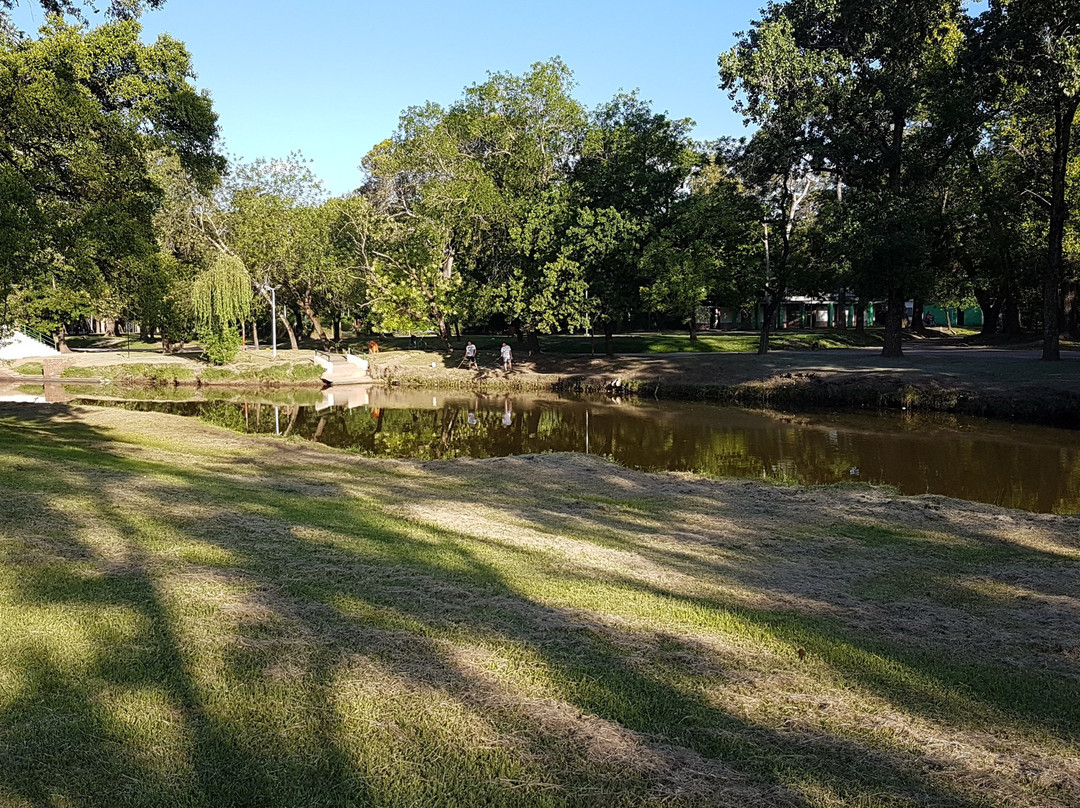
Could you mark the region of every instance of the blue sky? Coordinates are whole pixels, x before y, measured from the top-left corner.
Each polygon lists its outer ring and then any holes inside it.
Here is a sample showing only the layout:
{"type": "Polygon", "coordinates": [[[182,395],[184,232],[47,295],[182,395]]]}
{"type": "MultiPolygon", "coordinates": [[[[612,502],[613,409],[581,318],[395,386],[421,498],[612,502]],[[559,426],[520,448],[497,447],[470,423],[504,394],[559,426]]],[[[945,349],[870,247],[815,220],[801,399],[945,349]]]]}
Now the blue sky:
{"type": "MultiPolygon", "coordinates": [[[[448,104],[459,97],[464,87],[484,80],[488,71],[522,73],[534,62],[561,55],[577,79],[576,98],[590,108],[619,92],[636,88],[659,110],[697,121],[696,137],[703,139],[742,134],[742,123],[724,93],[717,89],[716,58],[755,17],[763,0],[671,0],[661,3],[638,0],[551,0],[545,3],[490,2],[486,0],[459,2],[382,2],[243,0],[170,0],[163,9],[148,13],[143,20],[147,39],[164,30],[188,44],[201,87],[212,92],[227,152],[240,158],[281,157],[301,149],[332,194],[346,193],[363,181],[357,166],[369,148],[394,132],[401,109],[430,100],[448,104]]],[[[40,7],[23,4],[15,21],[30,30],[40,22],[40,7]]]]}

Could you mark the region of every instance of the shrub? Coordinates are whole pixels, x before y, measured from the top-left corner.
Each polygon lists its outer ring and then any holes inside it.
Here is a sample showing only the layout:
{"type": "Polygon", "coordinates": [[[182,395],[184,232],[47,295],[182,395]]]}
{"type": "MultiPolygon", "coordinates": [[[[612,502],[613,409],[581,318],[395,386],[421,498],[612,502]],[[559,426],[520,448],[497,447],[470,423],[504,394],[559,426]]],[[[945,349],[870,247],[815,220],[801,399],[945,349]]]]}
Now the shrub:
{"type": "Polygon", "coordinates": [[[203,354],[207,360],[216,365],[223,365],[233,361],[239,352],[242,343],[240,334],[236,329],[227,328],[207,328],[199,332],[199,340],[203,347],[203,354]]]}

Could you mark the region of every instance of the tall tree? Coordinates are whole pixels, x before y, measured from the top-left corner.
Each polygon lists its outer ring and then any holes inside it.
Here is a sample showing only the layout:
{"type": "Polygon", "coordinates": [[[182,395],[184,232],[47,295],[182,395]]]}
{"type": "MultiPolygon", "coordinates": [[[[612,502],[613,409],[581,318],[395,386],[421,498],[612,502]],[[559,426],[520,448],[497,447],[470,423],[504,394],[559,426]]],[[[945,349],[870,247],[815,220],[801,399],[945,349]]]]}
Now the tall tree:
{"type": "Polygon", "coordinates": [[[302,312],[311,322],[315,336],[327,347],[331,340],[322,324],[320,312],[328,309],[328,300],[341,284],[330,241],[330,218],[324,205],[326,197],[323,187],[301,154],[295,152],[284,159],[260,159],[236,167],[229,180],[222,214],[208,217],[208,225],[221,249],[239,257],[250,272],[258,291],[269,303],[268,284],[280,289],[278,315],[286,329],[293,349],[298,347],[298,336],[287,315],[290,308],[302,312]]]}
{"type": "Polygon", "coordinates": [[[579,208],[573,225],[567,232],[575,260],[582,266],[588,287],[590,316],[604,328],[605,348],[610,353],[613,329],[640,306],[640,288],[650,282],[643,274],[643,252],[679,199],[687,193],[686,183],[699,158],[691,147],[689,132],[694,123],[688,119],[671,119],[667,115],[653,112],[648,104],[633,94],[621,94],[594,110],[571,175],[574,192],[573,204],[579,208]]]}
{"type": "Polygon", "coordinates": [[[1046,133],[1045,148],[1047,187],[1028,189],[1043,204],[1048,221],[1046,256],[1042,281],[1043,315],[1043,360],[1060,360],[1060,346],[1064,245],[1070,210],[1067,198],[1068,163],[1076,148],[1074,130],[1080,105],[1080,5],[1070,0],[991,0],[989,9],[982,15],[985,34],[984,42],[1002,74],[1003,100],[1011,115],[1046,133]]]}
{"type": "Polygon", "coordinates": [[[710,298],[743,302],[755,297],[754,290],[760,287],[762,259],[758,228],[763,212],[761,206],[741,185],[719,155],[713,155],[706,159],[691,181],[691,193],[676,203],[661,229],[646,250],[644,260],[652,281],[641,290],[644,299],[657,308],[687,319],[691,341],[697,340],[697,309],[710,298]]]}
{"type": "Polygon", "coordinates": [[[366,319],[380,330],[424,330],[435,327],[446,346],[450,347],[448,319],[453,314],[455,293],[461,276],[446,270],[448,231],[430,218],[408,216],[401,209],[391,212],[379,209],[364,195],[358,194],[326,203],[330,220],[330,237],[345,275],[351,279],[347,296],[356,308],[366,311],[366,319]]]}
{"type": "Polygon", "coordinates": [[[440,228],[447,233],[441,265],[448,281],[457,271],[463,275],[462,296],[475,317],[500,316],[518,325],[536,349],[536,335],[568,322],[584,322],[585,286],[581,271],[552,238],[571,218],[570,197],[562,187],[584,127],[584,110],[570,95],[573,75],[559,59],[535,64],[522,76],[498,73],[466,90],[463,99],[446,109],[432,103],[405,111],[395,137],[376,148],[364,161],[372,176],[373,195],[386,201],[386,212],[405,211],[407,216],[427,218],[431,224],[420,228],[431,233],[440,228]]]}
{"type": "MultiPolygon", "coordinates": [[[[770,3],[750,33],[742,35],[736,49],[745,64],[751,53],[766,63],[756,72],[771,78],[790,72],[816,86],[814,107],[806,110],[807,145],[818,169],[837,172],[845,185],[863,197],[861,209],[872,216],[865,231],[870,235],[864,254],[873,261],[877,284],[888,299],[884,356],[902,356],[901,336],[905,299],[925,269],[926,256],[919,235],[925,217],[926,181],[935,168],[935,159],[926,160],[916,141],[932,127],[923,127],[927,100],[946,81],[961,40],[962,9],[959,0],[793,0],[770,3]]],[[[761,104],[772,119],[783,114],[784,106],[767,84],[746,84],[741,88],[753,94],[748,104],[761,104]]]]}
{"type": "MultiPolygon", "coordinates": [[[[78,0],[29,0],[29,4],[39,5],[46,14],[67,15],[82,22],[86,20],[86,10],[98,12],[98,5],[92,2],[78,2],[78,0]]],[[[110,0],[105,10],[110,18],[122,20],[134,19],[140,16],[146,8],[160,8],[167,0],[110,0]]],[[[11,10],[17,6],[27,4],[18,0],[0,0],[0,8],[11,10]]]]}
{"type": "Polygon", "coordinates": [[[812,192],[821,180],[816,170],[825,166],[816,123],[827,114],[827,101],[841,72],[829,63],[831,55],[798,46],[792,19],[781,15],[760,22],[718,60],[721,89],[726,90],[746,122],[757,127],[750,142],[737,157],[741,174],[762,200],[767,217],[762,224],[767,263],[762,290],[763,307],[758,354],[768,353],[771,325],[789,289],[794,233],[812,192]]]}
{"type": "Polygon", "coordinates": [[[151,154],[161,151],[173,153],[196,184],[208,188],[216,181],[223,162],[214,150],[217,136],[216,120],[209,98],[193,89],[190,58],[182,44],[164,35],[150,46],[141,44],[137,22],[114,22],[86,32],[53,16],[35,39],[0,35],[0,220],[0,297],[6,297],[15,285],[28,286],[43,276],[72,290],[96,294],[100,284],[124,272],[130,259],[156,251],[152,219],[163,195],[151,173],[151,154]]]}

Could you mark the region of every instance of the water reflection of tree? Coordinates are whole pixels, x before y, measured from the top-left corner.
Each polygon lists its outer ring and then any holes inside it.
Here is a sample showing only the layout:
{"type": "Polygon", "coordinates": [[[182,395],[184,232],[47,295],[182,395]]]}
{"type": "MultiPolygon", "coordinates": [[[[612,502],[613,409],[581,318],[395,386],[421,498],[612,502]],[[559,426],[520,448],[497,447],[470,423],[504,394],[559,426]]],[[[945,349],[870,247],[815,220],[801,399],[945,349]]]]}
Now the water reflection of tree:
{"type": "MultiPolygon", "coordinates": [[[[510,400],[508,427],[503,425],[506,399],[481,397],[448,402],[441,408],[403,409],[280,407],[278,427],[302,438],[377,456],[416,458],[428,460],[554,452],[585,452],[587,432],[589,452],[608,456],[628,466],[654,470],[686,470],[714,476],[767,477],[806,484],[847,481],[886,482],[911,495],[929,492],[1035,510],[1067,512],[1080,510],[1080,443],[1064,431],[969,422],[857,415],[789,416],[674,402],[617,406],[605,401],[510,400]]],[[[129,402],[124,407],[197,415],[209,423],[244,432],[274,434],[274,407],[267,404],[129,402]]]]}

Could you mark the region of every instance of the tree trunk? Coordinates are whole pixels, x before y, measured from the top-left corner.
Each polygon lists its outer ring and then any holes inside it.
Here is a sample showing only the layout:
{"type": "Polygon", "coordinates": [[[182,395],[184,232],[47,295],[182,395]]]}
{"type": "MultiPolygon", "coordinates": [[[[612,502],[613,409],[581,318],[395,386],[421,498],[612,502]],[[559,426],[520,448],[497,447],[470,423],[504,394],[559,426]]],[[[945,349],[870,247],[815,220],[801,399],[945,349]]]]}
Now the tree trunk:
{"type": "Polygon", "coordinates": [[[342,321],[340,315],[335,315],[333,322],[333,340],[336,344],[341,342],[341,331],[342,321]]]}
{"type": "Polygon", "coordinates": [[[66,342],[66,328],[61,324],[54,332],[54,340],[57,350],[61,353],[69,353],[72,352],[66,342]]]}
{"type": "Polygon", "coordinates": [[[293,350],[299,350],[298,342],[296,334],[288,318],[286,310],[283,308],[279,310],[279,320],[283,323],[288,335],[290,341],[290,345],[293,350]]]}
{"type": "Polygon", "coordinates": [[[692,310],[689,319],[689,339],[692,343],[697,341],[697,332],[696,311],[692,310]]]}
{"type": "Polygon", "coordinates": [[[1023,332],[1018,302],[1013,294],[1009,294],[1006,298],[1003,305],[1004,328],[1004,332],[1011,337],[1019,337],[1023,332]]]}
{"type": "Polygon", "coordinates": [[[260,348],[257,327],[257,322],[254,318],[252,321],[252,339],[254,350],[257,352],[260,348]]]}
{"type": "Polygon", "coordinates": [[[300,305],[304,313],[312,323],[313,333],[322,345],[325,350],[331,348],[331,342],[309,300],[304,299],[300,301],[300,305]]]}
{"type": "Polygon", "coordinates": [[[884,345],[881,356],[891,358],[899,358],[903,356],[902,341],[903,321],[905,306],[905,297],[903,288],[892,289],[889,295],[888,300],[885,324],[884,345]]]}
{"type": "Polygon", "coordinates": [[[444,318],[440,314],[437,324],[437,332],[439,337],[443,343],[446,350],[449,353],[453,351],[452,338],[451,330],[444,318]]]}
{"type": "Polygon", "coordinates": [[[758,355],[764,355],[768,353],[771,324],[774,317],[779,307],[782,297],[780,294],[769,295],[768,301],[763,308],[763,317],[759,337],[758,355]]]}
{"type": "MultiPolygon", "coordinates": [[[[906,281],[906,272],[902,273],[900,269],[908,269],[901,265],[899,256],[894,255],[889,258],[890,283],[897,284],[889,292],[882,357],[898,358],[903,356],[902,338],[905,297],[903,285],[906,281]]],[[[889,171],[889,186],[895,203],[900,203],[902,194],[903,145],[906,122],[906,107],[898,107],[893,110],[892,142],[889,171]]],[[[903,223],[890,213],[889,228],[897,236],[902,235],[903,223]]]]}
{"type": "Polygon", "coordinates": [[[924,320],[925,310],[924,300],[917,295],[913,300],[913,304],[912,317],[909,326],[911,331],[920,334],[926,334],[926,329],[924,320]]]}
{"type": "Polygon", "coordinates": [[[1066,184],[1072,129],[1080,101],[1080,97],[1070,98],[1063,95],[1055,99],[1055,140],[1052,169],[1052,182],[1048,244],[1048,257],[1043,280],[1043,346],[1042,361],[1060,361],[1060,325],[1058,316],[1060,308],[1060,293],[1063,277],[1063,241],[1069,210],[1066,194],[1066,184]]]}
{"type": "Polygon", "coordinates": [[[1065,304],[1065,321],[1064,326],[1065,330],[1071,337],[1075,338],[1080,337],[1080,282],[1074,280],[1066,283],[1065,304]]]}
{"type": "Polygon", "coordinates": [[[982,336],[990,336],[996,334],[1001,310],[1001,298],[992,298],[988,290],[976,288],[973,293],[983,313],[983,323],[980,332],[982,336]]]}
{"type": "Polygon", "coordinates": [[[538,338],[538,334],[535,330],[530,328],[526,333],[527,346],[530,353],[541,353],[542,349],[538,338]]]}
{"type": "Polygon", "coordinates": [[[865,334],[866,313],[867,309],[867,302],[861,298],[858,298],[855,307],[855,330],[857,334],[865,334]]]}
{"type": "Polygon", "coordinates": [[[295,324],[295,332],[298,339],[301,339],[307,336],[304,331],[303,315],[299,307],[293,309],[293,313],[295,324]]]}
{"type": "Polygon", "coordinates": [[[840,287],[838,294],[838,298],[837,309],[835,319],[835,328],[839,331],[846,331],[848,327],[847,316],[847,293],[845,287],[840,287]]]}

